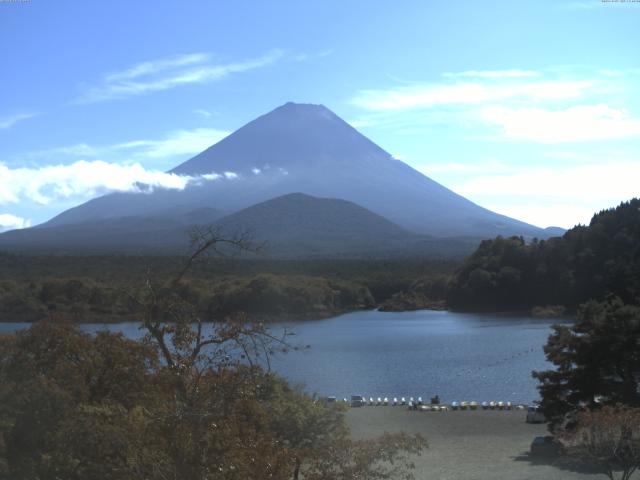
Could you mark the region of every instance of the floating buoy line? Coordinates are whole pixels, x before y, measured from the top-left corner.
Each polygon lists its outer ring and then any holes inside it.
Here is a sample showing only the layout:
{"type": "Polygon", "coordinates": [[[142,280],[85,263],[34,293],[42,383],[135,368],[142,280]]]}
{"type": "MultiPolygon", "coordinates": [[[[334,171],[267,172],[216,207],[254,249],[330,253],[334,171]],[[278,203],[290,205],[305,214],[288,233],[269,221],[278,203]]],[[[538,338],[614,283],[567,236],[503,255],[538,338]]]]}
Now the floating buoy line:
{"type": "Polygon", "coordinates": [[[395,397],[391,398],[387,397],[376,397],[354,396],[350,400],[345,397],[341,400],[334,397],[328,397],[324,400],[328,403],[337,402],[342,402],[353,407],[390,406],[394,407],[401,406],[407,407],[411,410],[422,411],[437,411],[442,412],[455,411],[496,410],[502,411],[519,410],[526,410],[530,406],[526,404],[514,404],[509,401],[485,401],[481,402],[473,401],[454,401],[450,403],[433,402],[435,397],[428,403],[423,401],[423,397],[395,397]]]}

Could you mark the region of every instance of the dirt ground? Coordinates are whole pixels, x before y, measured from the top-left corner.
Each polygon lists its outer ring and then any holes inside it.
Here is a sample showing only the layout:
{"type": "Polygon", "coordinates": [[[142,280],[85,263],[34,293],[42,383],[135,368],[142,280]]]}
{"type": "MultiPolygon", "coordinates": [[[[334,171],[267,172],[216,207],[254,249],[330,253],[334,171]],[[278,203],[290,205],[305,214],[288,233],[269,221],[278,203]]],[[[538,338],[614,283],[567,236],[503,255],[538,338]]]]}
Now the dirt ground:
{"type": "Polygon", "coordinates": [[[529,424],[525,422],[526,411],[466,411],[432,412],[409,411],[406,407],[373,407],[351,408],[346,416],[354,438],[370,438],[388,432],[421,433],[428,441],[429,449],[416,459],[416,479],[441,480],[540,480],[606,479],[605,475],[592,473],[575,466],[566,466],[554,459],[533,457],[529,455],[530,445],[535,436],[548,434],[544,424],[529,424]]]}

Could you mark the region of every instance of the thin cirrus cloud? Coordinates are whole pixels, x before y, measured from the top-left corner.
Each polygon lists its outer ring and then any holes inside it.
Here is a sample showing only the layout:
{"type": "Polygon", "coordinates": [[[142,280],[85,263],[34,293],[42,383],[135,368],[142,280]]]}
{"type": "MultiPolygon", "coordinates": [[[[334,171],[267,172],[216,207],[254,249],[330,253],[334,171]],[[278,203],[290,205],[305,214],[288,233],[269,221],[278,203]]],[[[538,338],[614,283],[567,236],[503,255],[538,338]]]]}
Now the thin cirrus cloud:
{"type": "Polygon", "coordinates": [[[122,71],[111,73],[105,76],[100,84],[89,88],[75,101],[79,103],[92,103],[141,95],[170,89],[191,84],[205,83],[220,80],[232,74],[245,72],[270,65],[278,61],[284,55],[282,50],[273,50],[260,57],[237,62],[221,63],[214,63],[208,53],[195,53],[140,63],[122,71]]]}
{"type": "Polygon", "coordinates": [[[26,160],[43,159],[51,160],[56,159],[63,161],[78,158],[91,159],[116,157],[120,160],[124,153],[129,158],[140,159],[156,159],[169,158],[182,155],[190,155],[199,153],[229,135],[229,131],[207,128],[197,128],[190,130],[177,130],[169,132],[162,139],[143,139],[117,143],[109,145],[91,145],[83,143],[34,151],[24,155],[26,160]]]}
{"type": "Polygon", "coordinates": [[[193,130],[179,130],[169,133],[164,139],[158,140],[137,140],[113,145],[107,148],[118,150],[132,150],[135,156],[150,158],[160,158],[173,156],[199,153],[229,135],[229,131],[206,128],[198,128],[193,130]]]}
{"type": "Polygon", "coordinates": [[[193,113],[204,117],[207,118],[211,117],[213,114],[213,113],[205,109],[197,109],[193,111],[193,113]]]}
{"type": "Polygon", "coordinates": [[[462,138],[495,141],[509,140],[546,144],[566,142],[586,142],[640,138],[640,119],[633,110],[632,94],[637,87],[625,77],[634,75],[634,68],[623,71],[601,69],[587,74],[579,70],[572,72],[580,78],[557,78],[554,69],[543,71],[511,69],[481,71],[473,70],[443,74],[440,82],[394,86],[386,89],[360,90],[350,102],[364,110],[365,116],[354,120],[355,125],[370,127],[395,125],[402,128],[403,119],[410,118],[414,126],[412,131],[433,124],[448,126],[450,132],[457,132],[462,138]],[[469,128],[473,128],[474,135],[469,136],[469,128]]]}
{"type": "Polygon", "coordinates": [[[105,76],[106,83],[114,83],[138,79],[138,78],[182,67],[205,63],[211,59],[211,55],[207,53],[197,53],[171,57],[154,61],[140,63],[126,70],[109,74],[105,76]]]}
{"type": "Polygon", "coordinates": [[[12,127],[19,122],[33,117],[37,115],[36,113],[22,113],[0,118],[0,130],[4,129],[8,129],[12,127]]]}

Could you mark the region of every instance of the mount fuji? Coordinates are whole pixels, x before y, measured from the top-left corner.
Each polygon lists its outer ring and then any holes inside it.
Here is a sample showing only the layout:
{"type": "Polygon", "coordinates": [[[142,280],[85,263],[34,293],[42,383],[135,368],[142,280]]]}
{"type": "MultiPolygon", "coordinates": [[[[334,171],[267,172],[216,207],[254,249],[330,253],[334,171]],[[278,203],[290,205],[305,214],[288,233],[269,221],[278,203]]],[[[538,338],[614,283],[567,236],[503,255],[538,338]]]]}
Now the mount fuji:
{"type": "Polygon", "coordinates": [[[142,193],[110,193],[70,209],[39,226],[0,234],[0,248],[12,249],[128,251],[160,248],[169,251],[186,242],[185,228],[192,224],[217,223],[253,229],[279,244],[275,250],[285,250],[308,234],[315,236],[314,251],[327,254],[358,250],[360,244],[367,252],[405,247],[417,239],[429,239],[431,246],[444,244],[452,237],[467,240],[512,235],[545,238],[551,235],[548,231],[486,209],[462,197],[395,158],[322,105],[288,103],[252,121],[201,153],[172,169],[170,173],[190,177],[184,189],[141,188],[142,193]],[[307,231],[317,218],[331,242],[322,248],[322,234],[307,231]],[[257,215],[249,208],[266,202],[268,215],[257,215]],[[268,225],[267,218],[278,227],[268,225]],[[343,202],[322,202],[329,199],[343,202]]]}

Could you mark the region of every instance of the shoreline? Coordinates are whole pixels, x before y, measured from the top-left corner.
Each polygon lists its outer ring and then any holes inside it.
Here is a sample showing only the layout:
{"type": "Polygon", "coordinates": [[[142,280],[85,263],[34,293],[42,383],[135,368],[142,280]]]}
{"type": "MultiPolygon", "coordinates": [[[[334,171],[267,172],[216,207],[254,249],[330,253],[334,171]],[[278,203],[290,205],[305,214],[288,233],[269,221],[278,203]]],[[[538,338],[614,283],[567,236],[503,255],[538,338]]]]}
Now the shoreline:
{"type": "Polygon", "coordinates": [[[403,431],[409,434],[419,433],[426,438],[429,446],[421,455],[412,458],[416,466],[415,477],[439,480],[555,480],[600,479],[601,475],[561,464],[556,458],[547,458],[530,455],[530,445],[535,437],[549,434],[545,424],[530,424],[525,422],[526,411],[509,410],[489,410],[433,412],[409,411],[407,407],[365,408],[349,408],[346,417],[353,439],[373,438],[385,432],[393,433],[403,431]]]}
{"type": "MultiPolygon", "coordinates": [[[[397,313],[427,311],[446,312],[487,316],[491,315],[501,317],[517,316],[528,317],[535,320],[547,320],[570,321],[576,318],[568,313],[561,316],[540,316],[532,314],[531,310],[488,311],[484,310],[475,311],[467,310],[455,310],[439,304],[431,307],[409,308],[402,310],[385,309],[383,303],[372,308],[363,308],[347,309],[304,315],[305,314],[286,313],[278,315],[262,315],[254,316],[253,320],[267,324],[273,324],[293,322],[311,322],[323,320],[357,312],[366,312],[397,313]]],[[[93,317],[85,321],[70,321],[74,324],[107,324],[111,325],[124,324],[138,321],[132,316],[124,316],[115,318],[107,316],[107,318],[93,317]]],[[[7,320],[0,317],[0,324],[15,323],[33,324],[48,319],[44,317],[36,320],[32,319],[15,319],[7,320]]],[[[205,324],[217,322],[210,320],[202,322],[205,324]]]]}

